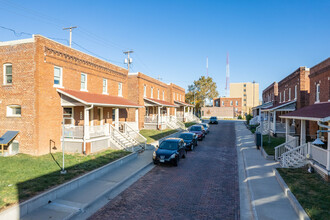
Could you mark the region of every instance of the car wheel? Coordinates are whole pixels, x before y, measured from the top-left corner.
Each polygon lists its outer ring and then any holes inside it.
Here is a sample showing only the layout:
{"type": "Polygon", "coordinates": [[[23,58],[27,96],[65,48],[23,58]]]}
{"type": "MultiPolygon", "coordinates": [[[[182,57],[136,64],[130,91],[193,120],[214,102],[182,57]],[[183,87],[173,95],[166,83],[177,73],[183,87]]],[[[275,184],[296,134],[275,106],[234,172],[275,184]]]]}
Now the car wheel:
{"type": "Polygon", "coordinates": [[[153,162],[156,166],[158,163],[157,161],[153,161],[153,162]]]}
{"type": "Polygon", "coordinates": [[[186,158],[186,152],[185,150],[182,156],[182,158],[186,158]]]}
{"type": "Polygon", "coordinates": [[[194,148],[194,144],[192,144],[190,149],[192,152],[194,148]]]}
{"type": "Polygon", "coordinates": [[[178,166],[179,157],[175,157],[177,158],[173,161],[173,165],[175,166],[178,166]]]}

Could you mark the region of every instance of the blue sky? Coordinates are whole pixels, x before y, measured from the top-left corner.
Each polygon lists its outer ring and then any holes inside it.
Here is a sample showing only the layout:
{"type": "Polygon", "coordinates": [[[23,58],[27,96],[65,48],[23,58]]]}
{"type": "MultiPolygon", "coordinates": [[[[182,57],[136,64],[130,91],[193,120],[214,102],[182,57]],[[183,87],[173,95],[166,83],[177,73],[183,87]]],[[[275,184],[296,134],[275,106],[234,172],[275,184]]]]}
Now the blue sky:
{"type": "MultiPolygon", "coordinates": [[[[82,51],[95,54],[120,66],[124,66],[123,61],[125,57],[123,51],[129,49],[134,49],[132,72],[139,71],[156,78],[160,77],[166,83],[173,82],[185,88],[202,75],[206,75],[206,57],[209,57],[209,76],[213,77],[218,87],[219,94],[224,95],[226,63],[226,55],[228,51],[230,58],[230,82],[255,81],[259,83],[261,91],[274,81],[278,81],[301,66],[311,67],[329,57],[330,45],[330,0],[306,1],[302,0],[292,1],[271,0],[255,1],[205,1],[164,0],[114,1],[59,0],[53,1],[10,1],[0,0],[0,25],[21,32],[43,35],[47,37],[56,38],[59,42],[67,44],[67,42],[59,39],[69,39],[69,31],[63,31],[62,27],[79,26],[73,32],[73,47],[82,51]]],[[[0,28],[0,41],[28,38],[29,35],[16,36],[10,31],[0,28]]]]}

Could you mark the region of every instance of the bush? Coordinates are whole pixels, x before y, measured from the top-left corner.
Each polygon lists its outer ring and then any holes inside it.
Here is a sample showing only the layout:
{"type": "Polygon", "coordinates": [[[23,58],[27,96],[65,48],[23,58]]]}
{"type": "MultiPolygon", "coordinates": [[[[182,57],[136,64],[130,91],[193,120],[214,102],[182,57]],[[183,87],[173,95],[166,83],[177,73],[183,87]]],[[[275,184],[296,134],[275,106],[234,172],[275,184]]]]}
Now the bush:
{"type": "Polygon", "coordinates": [[[241,115],[240,116],[239,114],[238,119],[243,119],[241,115]]]}
{"type": "Polygon", "coordinates": [[[249,121],[254,117],[250,114],[246,115],[246,121],[249,126],[249,121]]]}

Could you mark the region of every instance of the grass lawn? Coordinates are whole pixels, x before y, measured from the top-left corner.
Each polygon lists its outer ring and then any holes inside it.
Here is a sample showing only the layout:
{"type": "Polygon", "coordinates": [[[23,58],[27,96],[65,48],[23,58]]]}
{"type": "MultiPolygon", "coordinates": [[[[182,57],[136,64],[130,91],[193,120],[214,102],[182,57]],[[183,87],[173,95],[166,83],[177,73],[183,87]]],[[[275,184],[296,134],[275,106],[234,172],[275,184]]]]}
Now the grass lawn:
{"type": "Polygon", "coordinates": [[[307,172],[307,167],[302,168],[292,169],[285,169],[283,168],[277,169],[284,180],[290,189],[311,219],[320,220],[330,219],[330,183],[325,182],[320,176],[316,173],[311,174],[307,172]]]}
{"type": "Polygon", "coordinates": [[[70,180],[83,174],[107,164],[117,159],[129,154],[131,152],[114,150],[107,150],[93,155],[69,154],[65,155],[65,166],[68,174],[62,175],[60,173],[60,165],[62,165],[62,153],[57,153],[40,156],[32,156],[24,154],[20,154],[10,157],[0,157],[0,210],[1,210],[13,204],[16,204],[34,196],[39,193],[70,180]]]}
{"type": "Polygon", "coordinates": [[[187,128],[198,123],[194,122],[187,122],[185,123],[184,123],[186,128],[187,128]]]}
{"type": "Polygon", "coordinates": [[[178,131],[175,129],[156,130],[154,130],[142,129],[144,130],[140,130],[140,134],[147,138],[147,143],[151,143],[164,137],[174,133],[178,131]]]}
{"type": "Polygon", "coordinates": [[[271,141],[272,142],[268,143],[268,135],[263,135],[263,147],[267,154],[270,155],[275,155],[275,151],[274,148],[279,145],[285,142],[285,138],[283,137],[272,137],[271,135],[270,139],[271,141]]]}

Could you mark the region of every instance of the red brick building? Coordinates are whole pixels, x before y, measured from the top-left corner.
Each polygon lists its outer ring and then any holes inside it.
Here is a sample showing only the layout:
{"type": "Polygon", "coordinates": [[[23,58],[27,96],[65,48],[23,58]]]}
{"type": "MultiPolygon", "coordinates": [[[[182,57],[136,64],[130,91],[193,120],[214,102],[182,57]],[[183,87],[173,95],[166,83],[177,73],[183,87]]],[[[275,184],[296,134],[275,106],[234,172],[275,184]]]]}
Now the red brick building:
{"type": "Polygon", "coordinates": [[[127,70],[38,35],[36,35],[29,39],[5,42],[0,42],[0,62],[2,66],[0,70],[0,79],[2,83],[0,89],[0,135],[9,130],[20,131],[16,139],[19,143],[19,152],[37,155],[49,153],[51,149],[61,150],[61,138],[64,134],[67,151],[74,152],[94,152],[110,145],[109,132],[109,127],[113,125],[118,128],[120,122],[131,121],[135,123],[138,119],[129,109],[133,108],[137,113],[138,104],[128,100],[128,74],[127,70]],[[64,132],[61,125],[64,118],[64,132]]]}
{"type": "Polygon", "coordinates": [[[214,98],[213,101],[213,107],[232,107],[234,112],[234,117],[236,117],[240,115],[242,116],[242,98],[237,98],[225,97],[221,97],[219,98],[214,98]]]}

